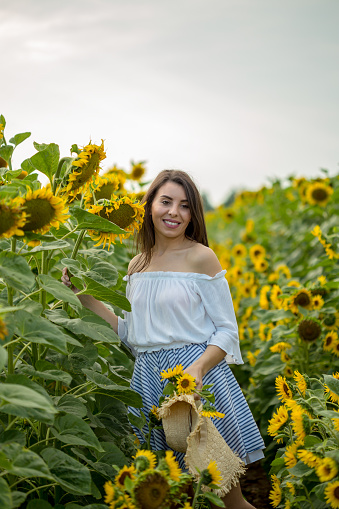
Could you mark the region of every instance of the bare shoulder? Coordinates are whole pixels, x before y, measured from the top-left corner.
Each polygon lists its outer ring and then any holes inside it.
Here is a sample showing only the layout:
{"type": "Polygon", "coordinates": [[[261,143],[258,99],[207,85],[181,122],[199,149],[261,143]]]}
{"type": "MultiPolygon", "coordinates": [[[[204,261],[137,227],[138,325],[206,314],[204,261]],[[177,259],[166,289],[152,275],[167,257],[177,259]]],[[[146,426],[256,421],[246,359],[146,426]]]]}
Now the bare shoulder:
{"type": "Polygon", "coordinates": [[[128,267],[128,272],[135,266],[139,265],[138,264],[141,260],[142,253],[139,253],[130,260],[128,267]]]}
{"type": "Polygon", "coordinates": [[[197,243],[191,250],[190,257],[190,261],[194,268],[194,272],[206,274],[213,277],[222,270],[220,263],[216,255],[212,249],[199,243],[197,243]]]}

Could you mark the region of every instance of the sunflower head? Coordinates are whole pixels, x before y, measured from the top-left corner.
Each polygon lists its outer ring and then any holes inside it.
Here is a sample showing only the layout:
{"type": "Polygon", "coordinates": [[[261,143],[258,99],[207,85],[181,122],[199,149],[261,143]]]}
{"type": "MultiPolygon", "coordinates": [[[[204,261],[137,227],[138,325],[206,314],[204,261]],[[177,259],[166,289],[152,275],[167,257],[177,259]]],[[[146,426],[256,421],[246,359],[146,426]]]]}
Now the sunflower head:
{"type": "Polygon", "coordinates": [[[325,489],[324,493],[326,502],[333,508],[338,508],[339,506],[339,480],[338,480],[331,483],[328,483],[325,489]]]}
{"type": "Polygon", "coordinates": [[[141,161],[138,163],[133,163],[132,161],[132,166],[131,171],[129,175],[129,178],[136,181],[140,181],[143,177],[146,171],[145,162],[146,161],[141,161]]]}
{"type": "MultiPolygon", "coordinates": [[[[93,191],[96,201],[103,200],[111,200],[119,188],[119,180],[116,174],[112,173],[113,174],[106,174],[97,178],[95,188],[93,191]]],[[[85,197],[85,201],[86,205],[93,204],[93,199],[92,194],[89,190],[85,197]]]]}
{"type": "Polygon", "coordinates": [[[278,376],[275,381],[276,388],[279,399],[283,401],[289,400],[291,399],[293,395],[288,382],[287,382],[285,377],[279,376],[278,376]]]}
{"type": "Polygon", "coordinates": [[[134,495],[137,505],[141,509],[157,509],[161,507],[165,507],[164,505],[170,487],[166,478],[165,474],[159,471],[152,471],[147,471],[141,476],[139,478],[134,490],[134,495]]]}
{"type": "Polygon", "coordinates": [[[338,341],[338,335],[336,332],[332,331],[331,331],[327,333],[323,342],[323,347],[325,351],[332,351],[333,348],[338,341]]]}
{"type": "Polygon", "coordinates": [[[316,182],[311,184],[307,187],[305,195],[306,201],[312,205],[316,205],[325,206],[328,202],[333,194],[333,190],[330,186],[325,183],[321,182],[316,182]]]}
{"type": "Polygon", "coordinates": [[[298,325],[298,333],[301,339],[305,342],[313,342],[317,340],[320,336],[322,331],[321,324],[317,319],[310,317],[300,321],[298,325]]]}
{"type": "Polygon", "coordinates": [[[24,199],[18,197],[11,200],[7,199],[0,199],[0,238],[8,238],[14,235],[20,236],[24,235],[23,227],[25,224],[27,219],[27,215],[24,206],[24,199]]]}
{"type": "Polygon", "coordinates": [[[71,198],[71,201],[80,193],[86,192],[92,182],[96,182],[98,179],[98,175],[100,168],[100,163],[106,156],[104,149],[104,143],[102,139],[102,143],[100,146],[90,143],[84,147],[78,155],[77,159],[72,162],[72,170],[68,175],[66,191],[71,198]]]}
{"type": "Polygon", "coordinates": [[[104,200],[104,204],[100,205],[90,205],[89,212],[96,214],[108,220],[126,231],[125,233],[117,234],[109,232],[90,230],[88,232],[92,239],[98,243],[94,244],[97,246],[103,243],[103,248],[108,241],[108,250],[112,242],[114,243],[117,236],[119,237],[120,242],[131,235],[136,231],[139,231],[142,225],[144,214],[144,206],[137,202],[135,202],[127,196],[125,196],[109,201],[104,200]]]}
{"type": "Polygon", "coordinates": [[[167,379],[174,382],[175,381],[177,376],[182,375],[184,370],[183,366],[180,363],[178,366],[177,364],[174,368],[170,368],[161,372],[161,380],[163,380],[167,379]]]}
{"type": "Polygon", "coordinates": [[[218,469],[216,461],[211,461],[208,466],[206,470],[205,468],[201,473],[202,484],[208,486],[212,484],[217,486],[222,480],[222,477],[220,472],[218,469]]]}
{"type": "Polygon", "coordinates": [[[261,258],[264,258],[266,254],[266,251],[264,247],[258,244],[256,244],[250,248],[249,253],[251,260],[254,262],[261,258]]]}
{"type": "Polygon", "coordinates": [[[54,196],[51,190],[50,183],[44,188],[33,191],[29,188],[27,193],[23,198],[23,206],[27,215],[27,220],[23,228],[23,232],[30,232],[44,234],[48,232],[52,226],[56,227],[58,229],[60,223],[64,223],[70,216],[68,213],[68,208],[64,198],[54,196]]]}
{"type": "Polygon", "coordinates": [[[195,378],[190,375],[187,373],[185,373],[178,378],[177,383],[177,389],[179,394],[190,394],[195,390],[196,386],[195,378]]]}
{"type": "Polygon", "coordinates": [[[115,483],[120,489],[124,489],[124,485],[126,477],[128,477],[133,481],[135,478],[136,470],[134,466],[133,465],[129,467],[125,466],[121,469],[115,478],[115,483]]]}
{"type": "Polygon", "coordinates": [[[316,473],[319,478],[320,482],[327,482],[334,478],[338,473],[338,466],[335,460],[329,457],[326,457],[319,461],[319,462],[316,468],[316,473]]]}
{"type": "Polygon", "coordinates": [[[150,421],[153,426],[156,426],[161,424],[161,419],[159,419],[158,410],[160,409],[154,405],[153,405],[150,411],[149,412],[149,417],[150,421]]]}
{"type": "Polygon", "coordinates": [[[160,471],[164,471],[169,477],[171,479],[174,481],[178,481],[180,480],[181,470],[179,466],[173,453],[173,451],[167,450],[165,454],[165,457],[160,460],[158,468],[160,471]]]}
{"type": "Polygon", "coordinates": [[[145,449],[146,450],[138,450],[135,456],[135,462],[134,460],[135,466],[137,471],[140,472],[151,469],[154,469],[156,464],[156,457],[154,453],[150,451],[145,449]]]}
{"type": "Polygon", "coordinates": [[[292,305],[296,307],[297,309],[297,305],[307,309],[311,309],[312,307],[312,296],[311,292],[306,289],[301,289],[294,294],[291,299],[292,301],[292,305]]]}

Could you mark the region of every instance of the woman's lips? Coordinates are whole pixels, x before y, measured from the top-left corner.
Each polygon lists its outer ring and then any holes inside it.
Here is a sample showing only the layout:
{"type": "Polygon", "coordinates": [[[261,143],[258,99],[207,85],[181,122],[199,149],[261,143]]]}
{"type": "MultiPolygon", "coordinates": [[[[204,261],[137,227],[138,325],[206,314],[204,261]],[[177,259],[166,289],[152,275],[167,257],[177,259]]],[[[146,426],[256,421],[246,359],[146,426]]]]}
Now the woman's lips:
{"type": "Polygon", "coordinates": [[[175,221],[169,220],[163,220],[163,221],[167,227],[173,229],[177,228],[180,224],[180,223],[175,221]]]}

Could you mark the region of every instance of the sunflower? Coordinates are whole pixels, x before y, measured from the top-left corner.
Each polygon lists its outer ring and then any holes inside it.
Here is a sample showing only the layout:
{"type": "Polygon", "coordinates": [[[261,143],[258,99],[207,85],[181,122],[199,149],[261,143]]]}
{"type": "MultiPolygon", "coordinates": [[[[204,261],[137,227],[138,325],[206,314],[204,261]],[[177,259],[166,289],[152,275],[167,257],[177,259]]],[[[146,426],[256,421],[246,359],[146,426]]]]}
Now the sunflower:
{"type": "Polygon", "coordinates": [[[103,176],[106,177],[109,175],[114,175],[119,181],[119,185],[118,189],[119,191],[123,191],[125,182],[126,182],[127,176],[126,172],[123,169],[119,168],[115,165],[114,165],[108,169],[104,174],[103,176]]]}
{"type": "Polygon", "coordinates": [[[268,266],[268,262],[263,258],[262,258],[254,262],[254,267],[257,272],[264,272],[267,270],[268,266]]]}
{"type": "Polygon", "coordinates": [[[305,342],[311,342],[315,341],[320,337],[321,333],[321,323],[316,319],[309,317],[299,322],[298,327],[298,333],[301,339],[305,342]]]}
{"type": "Polygon", "coordinates": [[[334,346],[338,341],[338,335],[336,332],[332,331],[327,333],[323,342],[323,349],[326,351],[332,351],[332,350],[334,346]]]}
{"type": "Polygon", "coordinates": [[[275,384],[279,399],[281,399],[283,402],[292,398],[292,392],[288,385],[286,381],[286,377],[278,376],[275,381],[275,384]]]}
{"type": "Polygon", "coordinates": [[[295,372],[294,370],[294,375],[293,377],[297,384],[297,386],[299,390],[303,397],[305,397],[306,393],[307,385],[304,376],[296,370],[295,372]]]}
{"type": "Polygon", "coordinates": [[[311,415],[306,411],[299,405],[295,404],[292,408],[291,413],[292,427],[294,431],[297,436],[298,444],[303,443],[306,435],[306,425],[311,415]]]}
{"type": "Polygon", "coordinates": [[[327,317],[323,320],[323,324],[326,329],[331,330],[335,330],[339,328],[339,312],[336,312],[336,313],[326,316],[327,317]]]}
{"type": "Polygon", "coordinates": [[[293,371],[289,365],[287,364],[286,364],[284,369],[283,374],[285,377],[290,378],[293,376],[293,371]]]}
{"type": "Polygon", "coordinates": [[[6,339],[5,338],[8,334],[8,330],[4,321],[0,315],[0,339],[2,340],[6,339]]]}
{"type": "Polygon", "coordinates": [[[217,485],[222,481],[222,477],[220,471],[218,470],[216,461],[211,461],[208,466],[206,470],[205,468],[201,473],[201,476],[202,484],[209,486],[210,484],[217,485]]]}
{"type": "Polygon", "coordinates": [[[104,248],[108,241],[108,250],[112,242],[115,243],[116,237],[119,237],[120,242],[132,235],[135,231],[139,231],[142,225],[144,214],[144,206],[137,202],[135,204],[128,196],[124,196],[110,201],[105,201],[103,205],[91,205],[88,211],[104,218],[124,229],[126,233],[118,234],[112,232],[108,232],[92,230],[87,230],[92,239],[97,242],[95,246],[102,244],[104,248]]]}
{"type": "Polygon", "coordinates": [[[327,283],[327,281],[326,276],[322,275],[323,276],[319,276],[317,279],[319,282],[321,286],[325,286],[327,283]]]}
{"type": "Polygon", "coordinates": [[[316,310],[317,310],[321,309],[324,305],[324,301],[322,297],[318,294],[316,295],[314,295],[312,301],[312,308],[316,310]]]}
{"type": "Polygon", "coordinates": [[[126,477],[128,477],[132,480],[134,480],[136,471],[135,467],[133,465],[129,467],[125,466],[121,469],[115,478],[115,483],[120,489],[124,489],[124,484],[126,477]]]}
{"type": "Polygon", "coordinates": [[[286,447],[284,458],[284,463],[285,461],[286,468],[291,468],[297,464],[297,457],[296,457],[298,445],[297,443],[293,442],[293,443],[287,446],[286,447]]]}
{"type": "Polygon", "coordinates": [[[224,418],[225,416],[226,415],[222,413],[215,410],[209,403],[205,403],[203,406],[203,408],[199,415],[201,415],[208,418],[224,418]]]}
{"type": "Polygon", "coordinates": [[[52,226],[58,229],[60,223],[64,223],[70,216],[68,213],[68,207],[64,198],[54,196],[52,192],[50,184],[49,183],[46,187],[33,191],[29,187],[27,193],[23,198],[23,206],[28,217],[23,229],[24,232],[30,232],[44,234],[48,232],[52,226]]]}
{"type": "Polygon", "coordinates": [[[335,509],[339,509],[339,481],[334,481],[334,482],[327,484],[327,485],[324,492],[326,502],[331,505],[331,508],[335,509]]]}
{"type": "Polygon", "coordinates": [[[135,464],[136,468],[139,472],[150,469],[154,469],[156,464],[156,457],[154,453],[150,451],[145,449],[146,450],[138,450],[136,454],[133,458],[135,459],[135,464]]]}
{"type": "Polygon", "coordinates": [[[249,255],[253,263],[259,259],[264,258],[265,258],[266,252],[265,248],[262,246],[258,244],[256,244],[249,249],[249,255]]]}
{"type": "Polygon", "coordinates": [[[310,451],[306,449],[299,449],[297,453],[298,458],[305,464],[311,468],[315,467],[319,464],[320,458],[310,451]]]}
{"type": "Polygon", "coordinates": [[[23,208],[24,199],[17,197],[12,200],[4,199],[0,199],[0,238],[8,238],[14,235],[22,236],[24,233],[22,229],[27,219],[27,215],[23,208]]]}
{"type": "Polygon", "coordinates": [[[165,458],[162,458],[158,467],[160,471],[165,471],[173,481],[179,481],[180,479],[181,472],[182,472],[176,459],[172,451],[167,450],[165,454],[165,458]]]}
{"type": "Polygon", "coordinates": [[[278,434],[278,430],[287,422],[288,418],[288,412],[286,406],[282,405],[282,406],[278,407],[277,411],[269,421],[269,425],[267,429],[268,434],[271,436],[275,436],[278,434]]]}
{"type": "Polygon", "coordinates": [[[297,314],[298,312],[298,306],[300,306],[306,309],[312,309],[312,296],[311,292],[306,289],[300,289],[302,290],[298,290],[295,294],[291,296],[288,303],[288,307],[293,313],[297,314]]]}
{"type": "Polygon", "coordinates": [[[282,351],[280,357],[281,357],[281,361],[285,363],[289,362],[291,359],[291,357],[284,351],[282,351]]]}
{"type": "Polygon", "coordinates": [[[131,179],[136,181],[140,181],[146,172],[145,163],[146,162],[142,161],[138,163],[133,163],[132,161],[132,166],[130,174],[127,176],[131,179]]]}
{"type": "Polygon", "coordinates": [[[281,289],[278,285],[274,285],[271,290],[270,295],[271,302],[272,302],[275,307],[279,309],[282,307],[283,301],[283,300],[278,296],[282,294],[282,290],[281,289]]]}
{"type": "Polygon", "coordinates": [[[319,460],[319,462],[316,468],[316,473],[319,478],[320,482],[325,482],[329,481],[335,477],[337,475],[338,471],[338,467],[336,463],[333,459],[329,457],[326,457],[321,460],[319,460]]]}
{"type": "Polygon", "coordinates": [[[184,369],[182,365],[180,364],[172,368],[169,368],[167,371],[165,370],[161,372],[161,380],[170,379],[183,374],[184,369]]]}
{"type": "Polygon", "coordinates": [[[195,389],[196,385],[195,378],[188,374],[188,373],[184,373],[186,374],[181,375],[179,379],[177,381],[177,389],[180,395],[185,393],[188,394],[192,393],[195,389]]]}
{"type": "Polygon", "coordinates": [[[292,278],[291,277],[291,273],[290,270],[287,265],[283,264],[281,264],[276,267],[275,271],[277,274],[279,278],[281,276],[279,275],[283,275],[288,279],[292,278]]]}
{"type": "Polygon", "coordinates": [[[105,503],[110,504],[115,499],[117,492],[116,488],[113,485],[111,481],[107,481],[104,485],[104,488],[106,495],[104,499],[105,501],[105,503]]]}
{"type": "Polygon", "coordinates": [[[236,258],[242,258],[246,257],[247,253],[247,251],[246,247],[242,244],[236,244],[232,249],[231,254],[236,258]]]}
{"type": "Polygon", "coordinates": [[[292,483],[288,481],[287,483],[286,481],[286,486],[289,491],[292,495],[295,495],[295,488],[293,484],[294,483],[292,483]]]}
{"type": "Polygon", "coordinates": [[[309,185],[307,188],[305,197],[307,202],[312,205],[318,205],[325,206],[330,199],[333,192],[333,188],[324,183],[320,182],[316,182],[309,185]]]}
{"type": "Polygon", "coordinates": [[[276,353],[280,353],[292,347],[291,346],[289,343],[285,342],[279,342],[274,345],[270,347],[271,352],[276,353]]]}
{"type": "Polygon", "coordinates": [[[252,367],[255,366],[256,362],[256,356],[254,352],[254,354],[250,351],[248,351],[246,355],[249,362],[252,367]]]}
{"type": "Polygon", "coordinates": [[[223,210],[223,214],[222,215],[224,219],[228,222],[232,221],[234,219],[235,215],[234,211],[232,209],[228,208],[227,208],[223,210]]]}
{"type": "MultiPolygon", "coordinates": [[[[115,192],[119,189],[119,185],[120,181],[116,174],[107,174],[103,176],[99,176],[97,180],[97,184],[94,190],[93,190],[96,201],[103,199],[111,200],[111,199],[115,192]]],[[[85,201],[86,205],[93,203],[92,192],[88,191],[85,197],[85,201]]]]}
{"type": "Polygon", "coordinates": [[[5,127],[4,124],[1,123],[0,126],[0,139],[3,139],[4,136],[3,133],[5,127]]]}
{"type": "Polygon", "coordinates": [[[269,309],[269,302],[267,298],[267,294],[270,290],[271,287],[269,285],[265,285],[260,289],[259,300],[259,306],[263,309],[269,309]]]}
{"type": "Polygon", "coordinates": [[[338,412],[338,417],[331,418],[331,419],[333,423],[334,428],[338,433],[339,431],[339,414],[338,412]]]}
{"type": "Polygon", "coordinates": [[[134,495],[137,505],[141,509],[156,509],[160,507],[163,507],[170,487],[164,474],[159,471],[151,471],[144,472],[144,475],[140,477],[134,489],[134,495]]]}
{"type": "Polygon", "coordinates": [[[273,507],[276,507],[280,504],[282,496],[282,492],[280,486],[280,482],[276,475],[274,473],[271,477],[272,486],[272,490],[270,491],[269,498],[271,502],[270,502],[273,507]]]}
{"type": "MultiPolygon", "coordinates": [[[[329,398],[332,402],[337,403],[339,403],[339,397],[337,394],[330,390],[326,384],[324,384],[325,390],[326,393],[329,394],[329,398]]],[[[339,372],[335,372],[337,373],[333,373],[332,375],[335,379],[339,380],[339,372]]]]}
{"type": "Polygon", "coordinates": [[[104,149],[104,143],[103,140],[100,146],[89,143],[89,144],[83,147],[76,160],[72,161],[72,166],[74,169],[68,176],[66,191],[71,198],[71,202],[79,193],[85,193],[92,182],[98,183],[98,175],[100,168],[100,163],[106,156],[104,149]]]}

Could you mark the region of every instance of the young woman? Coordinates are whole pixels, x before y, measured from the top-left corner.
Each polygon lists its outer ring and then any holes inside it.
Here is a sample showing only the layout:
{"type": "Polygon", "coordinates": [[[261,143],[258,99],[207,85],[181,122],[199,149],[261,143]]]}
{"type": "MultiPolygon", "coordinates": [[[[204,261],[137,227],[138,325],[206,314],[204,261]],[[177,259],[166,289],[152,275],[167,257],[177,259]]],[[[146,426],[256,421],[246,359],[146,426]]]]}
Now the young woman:
{"type": "MultiPolygon", "coordinates": [[[[143,410],[146,416],[153,405],[157,406],[165,383],[160,381],[160,373],[179,364],[184,366],[185,372],[196,378],[198,391],[205,384],[213,384],[216,410],[225,414],[224,418],[213,422],[230,447],[248,464],[263,457],[262,450],[265,446],[245,399],[228,365],[229,363],[243,364],[239,345],[238,330],[232,300],[225,274],[214,252],[209,248],[203,212],[202,199],[194,183],[186,172],[175,170],[164,170],[155,178],[143,199],[145,206],[145,216],[143,225],[137,237],[137,247],[140,252],[129,262],[127,281],[127,296],[131,303],[132,311],[124,314],[124,319],[109,311],[104,304],[90,296],[78,296],[82,303],[110,323],[114,330],[136,355],[134,372],[131,387],[142,395],[144,406],[143,410]]],[[[238,483],[223,499],[227,508],[248,509],[254,507],[244,500],[238,483]]],[[[168,449],[162,429],[153,433],[151,443],[153,450],[168,449]]],[[[62,279],[65,284],[71,285],[65,268],[62,279]]],[[[184,453],[175,453],[182,467],[184,453]]],[[[138,414],[138,410],[131,408],[132,413],[138,414]]]]}

